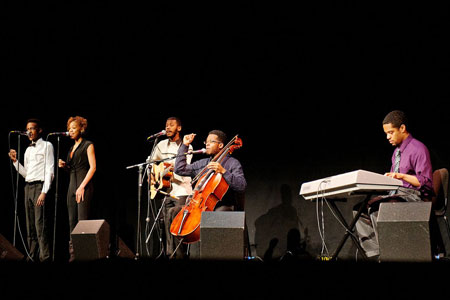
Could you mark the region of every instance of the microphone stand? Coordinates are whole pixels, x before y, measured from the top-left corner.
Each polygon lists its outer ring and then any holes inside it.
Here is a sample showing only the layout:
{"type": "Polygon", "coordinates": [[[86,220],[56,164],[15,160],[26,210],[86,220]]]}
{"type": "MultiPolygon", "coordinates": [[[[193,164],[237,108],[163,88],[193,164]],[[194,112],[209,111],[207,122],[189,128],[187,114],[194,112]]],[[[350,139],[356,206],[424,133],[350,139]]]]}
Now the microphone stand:
{"type": "MultiPolygon", "coordinates": [[[[140,254],[139,253],[142,247],[141,244],[141,200],[143,180],[143,176],[144,164],[146,167],[149,163],[150,162],[147,162],[138,164],[126,167],[126,169],[130,169],[133,168],[138,167],[138,194],[137,196],[138,208],[136,238],[136,249],[135,260],[139,259],[140,254]]],[[[156,137],[152,148],[152,155],[154,150],[157,143],[159,137],[156,137]]]]}
{"type": "MultiPolygon", "coordinates": [[[[148,234],[145,242],[146,244],[148,243],[157,223],[158,223],[159,217],[161,213],[167,199],[167,197],[170,197],[176,200],[179,200],[179,198],[171,195],[169,193],[158,190],[156,191],[166,196],[163,200],[157,214],[154,218],[153,224],[148,234]]],[[[171,160],[175,158],[187,155],[191,155],[194,153],[183,153],[185,154],[176,155],[164,159],[156,160],[152,160],[148,161],[148,164],[156,163],[160,163],[166,161],[171,160]]],[[[160,243],[162,243],[162,240],[160,236],[160,243]]],[[[147,222],[149,222],[149,218],[147,218],[147,222]]],[[[163,245],[162,248],[164,249],[163,245]]]]}
{"type": "Polygon", "coordinates": [[[54,262],[55,258],[55,253],[56,235],[56,231],[57,211],[57,205],[59,196],[58,191],[59,187],[58,189],[59,183],[58,185],[59,179],[59,170],[58,163],[59,159],[60,141],[60,137],[58,134],[57,139],[57,154],[55,164],[56,169],[55,188],[55,205],[54,210],[53,239],[52,259],[54,262]]]}
{"type": "Polygon", "coordinates": [[[139,257],[140,245],[140,218],[141,211],[140,213],[141,207],[142,180],[143,178],[143,166],[147,164],[148,163],[142,163],[138,164],[126,167],[126,169],[130,169],[133,168],[138,167],[138,193],[137,197],[138,207],[137,226],[136,247],[136,252],[135,257],[136,261],[139,257]]]}
{"type": "MultiPolygon", "coordinates": [[[[166,200],[166,198],[165,196],[161,205],[155,218],[154,222],[150,231],[146,239],[146,243],[148,243],[151,235],[156,224],[158,220],[158,219],[166,200]]],[[[165,195],[174,199],[179,200],[179,199],[174,196],[171,196],[170,194],[160,191],[159,192],[165,195]]]]}
{"type": "Polygon", "coordinates": [[[15,204],[14,213],[14,228],[13,243],[14,248],[15,246],[16,235],[17,221],[17,208],[19,184],[20,168],[20,133],[18,136],[18,144],[17,159],[18,165],[17,169],[16,186],[15,204]]]}
{"type": "Polygon", "coordinates": [[[168,158],[157,160],[149,160],[145,162],[136,164],[134,165],[127,166],[126,169],[129,169],[137,167],[141,167],[145,165],[156,163],[158,163],[174,159],[175,158],[180,157],[186,155],[191,155],[196,153],[183,153],[185,154],[176,155],[168,158]]]}

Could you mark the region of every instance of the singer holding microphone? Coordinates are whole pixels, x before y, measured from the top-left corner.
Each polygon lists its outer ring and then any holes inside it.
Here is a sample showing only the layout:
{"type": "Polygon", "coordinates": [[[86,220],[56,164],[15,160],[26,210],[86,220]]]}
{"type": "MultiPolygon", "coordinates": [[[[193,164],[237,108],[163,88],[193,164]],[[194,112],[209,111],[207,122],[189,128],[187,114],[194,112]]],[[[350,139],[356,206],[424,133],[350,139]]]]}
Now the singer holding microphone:
{"type": "Polygon", "coordinates": [[[39,119],[28,119],[26,127],[27,132],[22,134],[27,135],[31,143],[25,152],[23,167],[17,159],[17,152],[12,148],[8,154],[16,169],[25,179],[25,189],[24,193],[27,236],[27,241],[29,249],[29,259],[33,261],[39,261],[44,262],[49,261],[50,257],[47,220],[44,213],[46,196],[50,188],[53,179],[54,169],[54,154],[53,145],[49,142],[45,141],[40,137],[43,130],[42,131],[39,119]]]}
{"type": "MultiPolygon", "coordinates": [[[[191,185],[191,178],[174,174],[172,175],[171,182],[171,189],[168,191],[171,196],[165,196],[163,200],[164,204],[163,209],[164,231],[166,256],[180,258],[184,257],[185,249],[178,249],[176,254],[174,254],[176,247],[174,236],[170,232],[170,226],[177,213],[186,202],[187,196],[191,194],[192,190],[191,185]]],[[[153,152],[150,156],[150,159],[154,161],[171,158],[176,156],[182,143],[180,135],[182,128],[180,119],[176,117],[171,117],[166,120],[165,132],[167,139],[161,140],[156,146],[153,152]]],[[[165,161],[165,162],[170,164],[170,170],[172,174],[176,158],[165,161]]],[[[155,179],[152,171],[150,175],[151,184],[155,184],[155,179]]],[[[190,163],[193,155],[186,155],[188,163],[190,163]]],[[[192,145],[188,150],[192,151],[192,145]]],[[[156,167],[154,164],[152,168],[156,167]]]]}
{"type": "MultiPolygon", "coordinates": [[[[191,194],[192,190],[190,177],[181,176],[174,173],[171,182],[171,189],[168,191],[170,195],[175,197],[166,196],[163,200],[164,204],[162,212],[164,223],[164,230],[166,254],[168,257],[172,256],[176,246],[174,238],[170,232],[170,226],[174,217],[185,203],[187,196],[191,194]]],[[[164,132],[168,139],[161,140],[156,146],[153,152],[149,157],[152,161],[156,161],[171,158],[176,156],[181,145],[182,141],[180,137],[180,133],[182,129],[182,125],[180,119],[176,117],[169,117],[166,121],[164,132]]],[[[173,172],[175,160],[175,159],[164,161],[170,164],[170,171],[173,172]]],[[[155,179],[152,171],[149,177],[151,185],[155,184],[155,179]]],[[[184,253],[182,248],[175,253],[178,258],[182,257],[184,253]]],[[[186,155],[187,162],[190,163],[193,155],[186,155]]],[[[187,150],[192,150],[192,145],[187,150]]],[[[153,163],[152,168],[157,167],[153,163]]],[[[149,138],[155,137],[154,135],[149,138]]],[[[163,134],[157,134],[158,136],[163,134]]]]}
{"type": "MultiPolygon", "coordinates": [[[[70,138],[74,140],[74,144],[70,149],[66,161],[59,160],[59,167],[64,169],[70,173],[70,178],[67,196],[67,203],[70,232],[71,233],[77,224],[79,220],[86,220],[90,219],[91,213],[91,205],[93,197],[94,188],[93,183],[93,177],[96,170],[96,160],[94,148],[94,144],[90,141],[84,138],[87,127],[87,121],[84,117],[77,116],[75,117],[70,117],[67,123],[67,128],[70,138]]],[[[70,239],[69,244],[69,251],[70,257],[69,261],[73,261],[74,255],[72,242],[70,239]]]]}

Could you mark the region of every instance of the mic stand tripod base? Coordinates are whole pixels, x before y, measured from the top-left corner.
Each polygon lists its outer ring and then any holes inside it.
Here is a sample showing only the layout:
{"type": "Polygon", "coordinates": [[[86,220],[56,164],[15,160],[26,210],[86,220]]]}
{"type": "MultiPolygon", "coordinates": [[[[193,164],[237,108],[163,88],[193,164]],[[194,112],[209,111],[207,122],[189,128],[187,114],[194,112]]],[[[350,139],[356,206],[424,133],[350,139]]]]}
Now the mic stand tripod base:
{"type": "MultiPolygon", "coordinates": [[[[145,243],[148,243],[152,233],[158,221],[166,200],[165,196],[164,199],[160,207],[156,216],[151,229],[145,241],[145,243]]],[[[151,221],[148,218],[147,222],[151,221]]]]}
{"type": "MultiPolygon", "coordinates": [[[[159,216],[164,206],[166,199],[165,197],[163,201],[163,202],[156,216],[149,234],[148,235],[146,239],[145,243],[148,243],[151,235],[159,218],[159,216]]],[[[156,191],[168,197],[172,198],[176,200],[180,200],[178,197],[171,195],[170,194],[160,190],[158,190],[156,191]]],[[[150,220],[151,219],[147,218],[146,222],[150,222],[150,220]]]]}

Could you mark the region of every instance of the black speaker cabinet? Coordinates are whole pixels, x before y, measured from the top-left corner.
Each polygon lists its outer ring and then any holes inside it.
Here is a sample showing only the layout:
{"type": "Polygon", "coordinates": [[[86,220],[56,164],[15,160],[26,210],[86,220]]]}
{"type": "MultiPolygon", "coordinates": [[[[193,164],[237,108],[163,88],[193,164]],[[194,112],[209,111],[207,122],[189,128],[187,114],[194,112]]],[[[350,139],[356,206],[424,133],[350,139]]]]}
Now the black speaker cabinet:
{"type": "Polygon", "coordinates": [[[384,203],[380,204],[377,224],[379,245],[380,249],[380,261],[399,262],[428,262],[432,260],[431,244],[430,239],[430,228],[431,202],[398,202],[394,203],[384,203]]]}
{"type": "Polygon", "coordinates": [[[86,261],[100,259],[108,257],[109,253],[110,227],[108,223],[104,220],[80,220],[72,232],[71,235],[74,251],[75,260],[86,261]]]}
{"type": "Polygon", "coordinates": [[[119,237],[117,237],[117,254],[116,252],[117,257],[133,259],[137,256],[128,248],[128,247],[123,240],[119,237]]]}
{"type": "Polygon", "coordinates": [[[245,216],[245,212],[229,212],[210,211],[202,213],[200,228],[200,259],[221,260],[244,260],[244,238],[245,216]]]}
{"type": "Polygon", "coordinates": [[[25,256],[11,244],[4,236],[0,234],[0,260],[22,260],[25,256]]]}

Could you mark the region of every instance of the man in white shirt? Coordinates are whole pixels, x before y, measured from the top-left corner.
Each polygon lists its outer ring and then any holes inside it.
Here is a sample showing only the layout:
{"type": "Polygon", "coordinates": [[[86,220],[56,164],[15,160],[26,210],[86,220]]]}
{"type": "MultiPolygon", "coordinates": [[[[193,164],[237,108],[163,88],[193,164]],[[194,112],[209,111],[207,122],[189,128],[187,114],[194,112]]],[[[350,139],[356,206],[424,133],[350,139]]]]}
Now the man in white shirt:
{"type": "MultiPolygon", "coordinates": [[[[173,173],[173,169],[175,161],[174,157],[178,154],[178,150],[182,143],[180,133],[182,129],[181,122],[177,117],[171,117],[167,119],[165,128],[168,139],[165,139],[159,142],[155,147],[154,152],[150,157],[153,161],[157,161],[170,158],[174,158],[164,162],[171,164],[171,170],[173,174],[171,180],[171,188],[167,191],[171,196],[175,196],[178,200],[168,196],[163,199],[164,203],[163,211],[165,238],[166,254],[168,257],[172,256],[175,249],[178,244],[173,236],[170,232],[170,226],[175,215],[185,203],[187,196],[191,194],[192,190],[191,181],[191,177],[181,176],[173,173]]],[[[185,253],[181,248],[177,253],[177,254],[181,256],[185,253]]],[[[187,155],[187,160],[189,164],[193,155],[187,155]]],[[[151,178],[151,182],[155,183],[155,178],[151,178]]],[[[192,151],[192,146],[188,149],[192,151]]]]}
{"type": "Polygon", "coordinates": [[[44,207],[46,196],[50,188],[54,172],[54,154],[53,146],[50,142],[46,142],[40,136],[42,132],[39,119],[31,119],[27,121],[26,129],[28,137],[31,142],[25,152],[23,166],[17,159],[17,152],[11,148],[9,155],[16,169],[25,179],[25,208],[27,236],[30,257],[34,262],[38,259],[42,262],[49,260],[50,256],[49,242],[44,211],[44,207]]]}

